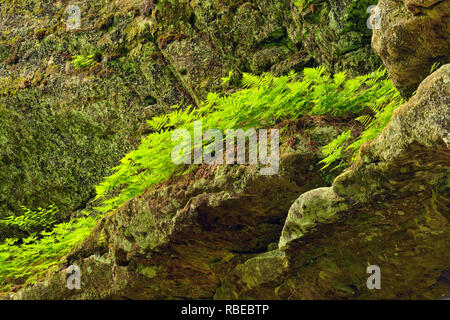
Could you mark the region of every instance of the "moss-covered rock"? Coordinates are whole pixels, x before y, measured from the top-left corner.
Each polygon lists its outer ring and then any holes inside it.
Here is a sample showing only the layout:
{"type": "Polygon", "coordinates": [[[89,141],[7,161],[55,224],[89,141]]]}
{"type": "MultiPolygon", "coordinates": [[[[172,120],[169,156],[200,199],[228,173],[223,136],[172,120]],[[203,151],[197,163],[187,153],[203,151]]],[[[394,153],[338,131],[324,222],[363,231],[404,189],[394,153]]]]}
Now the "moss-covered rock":
{"type": "Polygon", "coordinates": [[[318,117],[285,124],[287,129],[282,137],[279,175],[261,176],[259,165],[202,165],[186,176],[176,177],[137,197],[133,198],[119,209],[110,213],[99,223],[86,241],[74,248],[70,254],[62,260],[60,267],[49,271],[43,279],[34,285],[23,288],[14,298],[19,299],[72,299],[117,298],[152,299],[185,298],[197,299],[212,298],[221,281],[229,270],[260,252],[264,252],[279,237],[288,208],[298,193],[326,185],[326,180],[316,163],[322,156],[320,148],[349,126],[344,122],[329,122],[318,117]],[[83,289],[71,291],[66,288],[65,271],[69,265],[78,265],[81,269],[83,289]],[[311,148],[304,148],[302,141],[311,138],[311,148]]]}
{"type": "MultiPolygon", "coordinates": [[[[135,18],[126,2],[117,7],[107,1],[93,3],[85,1],[80,3],[82,18],[82,29],[70,31],[66,30],[65,3],[50,1],[34,1],[32,6],[29,2],[3,2],[0,6],[2,18],[0,23],[2,60],[11,63],[0,63],[0,218],[13,214],[21,213],[20,205],[32,208],[43,207],[55,203],[66,216],[72,211],[83,207],[94,194],[94,187],[125,154],[136,146],[145,130],[144,118],[161,113],[170,105],[180,102],[183,90],[174,85],[175,79],[165,61],[158,58],[159,49],[150,42],[143,48],[145,63],[141,63],[130,53],[133,41],[143,41],[144,33],[140,28],[140,40],[131,37],[135,18]],[[74,55],[91,55],[95,57],[90,68],[78,69],[71,64],[74,55]],[[149,79],[144,74],[150,71],[155,75],[149,79]]],[[[0,230],[0,238],[12,235],[6,230],[0,230]]]]}
{"type": "Polygon", "coordinates": [[[305,1],[306,5],[300,8],[299,14],[303,17],[301,21],[302,25],[301,29],[302,45],[314,59],[318,63],[335,72],[346,70],[352,75],[376,69],[381,64],[379,60],[373,53],[370,48],[372,32],[367,26],[366,21],[369,16],[366,9],[377,1],[369,0],[360,1],[344,0],[338,0],[324,1],[319,0],[317,1],[305,1]]]}
{"type": "MultiPolygon", "coordinates": [[[[21,204],[33,209],[55,203],[65,215],[84,206],[94,193],[94,188],[126,152],[135,147],[146,128],[144,120],[167,111],[174,104],[198,104],[210,90],[222,91],[221,80],[230,70],[260,73],[267,71],[280,74],[316,63],[322,63],[331,71],[338,70],[342,64],[351,74],[374,70],[373,55],[368,51],[367,32],[357,21],[366,19],[359,1],[327,1],[317,5],[321,13],[320,19],[311,19],[316,13],[307,14],[287,0],[279,1],[166,1],[155,4],[142,0],[112,1],[78,1],[81,17],[81,28],[72,30],[67,25],[66,1],[35,1],[4,1],[0,3],[0,146],[0,218],[21,212],[21,204]],[[89,68],[75,68],[71,62],[76,55],[83,57],[94,55],[89,68]],[[307,34],[314,29],[314,40],[309,42],[307,34]],[[330,43],[331,48],[323,45],[323,41],[330,43]]],[[[0,238],[9,234],[6,230],[0,231],[0,238]]]]}

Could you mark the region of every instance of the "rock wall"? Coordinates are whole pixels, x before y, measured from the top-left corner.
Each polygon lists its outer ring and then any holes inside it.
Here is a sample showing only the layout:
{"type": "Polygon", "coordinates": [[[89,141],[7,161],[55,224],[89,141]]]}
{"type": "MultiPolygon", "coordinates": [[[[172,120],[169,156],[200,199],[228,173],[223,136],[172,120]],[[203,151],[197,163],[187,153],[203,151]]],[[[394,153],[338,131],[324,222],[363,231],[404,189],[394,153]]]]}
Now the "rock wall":
{"type": "Polygon", "coordinates": [[[431,73],[434,64],[443,65],[450,62],[450,0],[406,0],[400,1],[380,0],[378,5],[380,9],[379,16],[379,27],[374,29],[372,45],[374,50],[382,59],[394,83],[405,98],[411,96],[423,79],[431,73]]]}
{"type": "Polygon", "coordinates": [[[55,203],[66,214],[84,206],[93,195],[95,186],[128,150],[134,149],[146,129],[144,119],[166,112],[170,105],[199,103],[210,90],[224,91],[220,79],[234,69],[232,85],[239,81],[238,71],[258,73],[269,71],[279,74],[321,63],[331,71],[348,70],[350,74],[364,73],[379,67],[380,61],[370,50],[370,31],[365,27],[366,7],[371,1],[309,1],[299,8],[290,1],[157,1],[130,0],[124,1],[76,1],[81,10],[81,29],[69,30],[67,26],[68,15],[65,11],[70,1],[25,1],[1,1],[0,9],[0,218],[20,211],[21,204],[34,209],[55,203]],[[74,55],[94,55],[94,66],[79,71],[70,64],[74,55]]]}
{"type": "Polygon", "coordinates": [[[450,65],[445,65],[431,75],[419,86],[417,94],[407,103],[397,109],[391,122],[376,139],[362,147],[360,160],[335,179],[331,187],[323,187],[325,183],[311,168],[321,156],[313,150],[305,149],[303,142],[309,135],[320,139],[313,141],[319,145],[345,127],[315,122],[311,127],[300,125],[293,148],[289,136],[283,139],[280,175],[265,177],[259,175],[256,166],[237,166],[201,167],[193,175],[168,182],[154,190],[134,198],[117,211],[105,217],[86,241],[72,251],[58,267],[50,270],[41,282],[24,288],[11,297],[15,299],[90,299],[113,298],[154,299],[180,298],[203,299],[397,299],[438,299],[449,294],[450,253],[448,249],[450,230],[449,164],[450,122],[447,111],[450,100],[450,65]],[[75,264],[81,267],[83,278],[83,290],[72,291],[65,288],[67,266],[75,264]],[[366,269],[370,264],[381,268],[381,290],[368,290],[366,283],[368,276],[366,269]],[[296,194],[302,194],[293,204],[296,194]],[[314,185],[322,187],[311,190],[314,185]],[[284,219],[290,205],[288,216],[284,219]]]}
{"type": "Polygon", "coordinates": [[[132,199],[114,213],[110,213],[100,222],[86,241],[75,248],[57,267],[50,270],[41,282],[24,288],[14,295],[14,299],[107,299],[111,298],[152,299],[212,299],[216,290],[229,270],[248,259],[275,246],[285,220],[285,214],[298,194],[327,184],[325,177],[321,174],[317,163],[323,156],[319,150],[336,135],[350,128],[348,123],[325,118],[306,118],[289,124],[290,132],[281,137],[281,147],[280,168],[278,174],[270,176],[260,176],[260,167],[255,165],[200,166],[191,174],[173,179],[138,197],[132,199]],[[70,290],[66,288],[67,269],[71,264],[81,267],[82,281],[82,290],[70,290]],[[310,138],[311,148],[304,146],[310,138]]]}
{"type": "MultiPolygon", "coordinates": [[[[257,166],[229,166],[199,167],[190,175],[173,179],[133,199],[101,220],[87,240],[78,246],[35,285],[25,287],[9,297],[15,299],[94,299],[117,298],[152,299],[174,298],[219,299],[379,299],[441,298],[450,293],[450,229],[450,180],[449,147],[450,63],[429,75],[425,70],[435,62],[436,53],[447,45],[449,40],[436,29],[407,52],[404,40],[434,24],[434,18],[445,16],[448,1],[381,1],[379,5],[386,15],[381,29],[375,30],[372,45],[384,61],[399,89],[407,96],[425,78],[411,99],[396,110],[390,123],[376,139],[361,148],[361,157],[355,164],[336,178],[330,187],[315,165],[322,156],[317,149],[354,123],[328,118],[309,118],[286,124],[288,135],[282,138],[280,175],[260,177],[257,166]],[[66,288],[66,270],[72,264],[80,265],[82,273],[82,290],[71,291],[66,288]],[[368,290],[366,267],[376,265],[381,268],[382,290],[368,290]]],[[[129,88],[130,99],[119,100],[117,108],[94,108],[102,103],[88,95],[77,94],[77,102],[89,97],[81,110],[97,110],[117,120],[116,124],[134,137],[146,129],[127,130],[148,114],[162,112],[171,102],[197,102],[211,89],[221,90],[219,78],[232,70],[260,72],[270,70],[276,73],[314,63],[324,64],[332,71],[349,66],[355,72],[377,65],[362,36],[361,21],[365,20],[366,1],[318,1],[295,6],[289,2],[242,1],[225,4],[213,1],[164,3],[121,1],[86,5],[97,28],[81,31],[80,37],[106,50],[96,67],[83,73],[61,65],[56,73],[46,71],[37,85],[19,80],[20,95],[2,94],[2,101],[22,101],[17,111],[3,103],[2,115],[33,115],[32,96],[53,98],[58,96],[47,83],[71,79],[92,87],[99,73],[106,78],[100,85],[111,84],[109,95],[122,93],[123,77],[112,78],[115,70],[123,70],[122,77],[134,75],[140,84],[129,88]],[[127,111],[123,119],[110,110],[127,111]],[[130,127],[122,127],[125,118],[130,127]],[[324,26],[320,32],[314,25],[324,26]]],[[[106,144],[117,150],[111,137],[128,137],[126,148],[132,145],[131,138],[111,124],[106,144]]],[[[56,41],[49,32],[37,32],[35,42],[56,41]]],[[[25,62],[12,57],[10,70],[0,69],[9,75],[25,62]]],[[[48,107],[50,115],[59,110],[73,110],[61,102],[48,107]]],[[[0,55],[11,57],[12,46],[3,46],[0,55]]],[[[73,92],[60,86],[58,90],[67,96],[80,89],[72,87],[73,92]]],[[[31,155],[18,138],[15,148],[31,155]]],[[[50,48],[39,53],[50,58],[50,48]]],[[[1,128],[15,129],[11,121],[1,128]]],[[[57,60],[48,58],[46,69],[57,60]]]]}

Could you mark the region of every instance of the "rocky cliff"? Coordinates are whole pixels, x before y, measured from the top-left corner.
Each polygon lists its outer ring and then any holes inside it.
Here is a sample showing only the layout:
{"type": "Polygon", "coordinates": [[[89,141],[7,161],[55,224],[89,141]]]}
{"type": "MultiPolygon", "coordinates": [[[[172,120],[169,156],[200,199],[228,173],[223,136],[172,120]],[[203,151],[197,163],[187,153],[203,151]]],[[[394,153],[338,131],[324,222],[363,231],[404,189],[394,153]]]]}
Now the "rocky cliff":
{"type": "MultiPolygon", "coordinates": [[[[99,299],[103,298],[164,299],[170,298],[197,299],[287,299],[376,298],[439,298],[448,293],[449,241],[449,129],[448,106],[450,102],[450,65],[445,65],[424,81],[413,98],[398,109],[389,125],[377,139],[363,148],[361,160],[336,179],[331,187],[314,189],[303,194],[291,205],[298,193],[325,184],[320,177],[312,173],[310,168],[317,156],[311,151],[307,152],[286,147],[281,159],[282,174],[268,178],[259,175],[254,166],[200,168],[190,176],[172,181],[130,201],[117,211],[105,217],[87,240],[66,257],[61,266],[48,273],[44,281],[20,291],[15,299],[99,299]],[[79,265],[84,278],[83,290],[70,291],[65,286],[67,265],[79,265]],[[376,264],[383,270],[383,290],[369,291],[366,286],[366,266],[376,264]],[[290,206],[286,221],[285,213],[290,206]]],[[[324,138],[338,128],[320,122],[313,125],[324,138]]]]}
{"type": "Polygon", "coordinates": [[[369,1],[318,1],[298,7],[290,1],[158,1],[106,1],[79,1],[81,25],[79,29],[69,29],[68,1],[1,1],[0,6],[0,78],[0,217],[21,213],[20,205],[32,208],[56,204],[65,215],[84,206],[94,194],[94,188],[123,155],[135,147],[146,130],[145,119],[164,113],[174,104],[198,104],[208,91],[223,91],[220,79],[233,70],[235,83],[239,72],[261,73],[269,70],[278,75],[321,63],[331,71],[348,70],[353,74],[367,73],[381,64],[370,48],[370,32],[363,23],[368,16],[365,11],[369,1]],[[91,68],[78,69],[71,63],[75,56],[85,57],[94,55],[91,68]]]}
{"type": "MultiPolygon", "coordinates": [[[[151,131],[144,119],[167,113],[173,104],[200,106],[208,92],[235,93],[242,72],[283,74],[319,64],[332,74],[344,70],[350,75],[366,74],[384,65],[397,88],[409,101],[396,109],[390,122],[377,137],[361,147],[356,161],[348,168],[331,174],[320,169],[319,161],[325,158],[321,148],[349,129],[360,133],[363,126],[352,117],[306,116],[277,125],[288,130],[281,137],[279,175],[261,177],[258,165],[196,165],[188,175],[172,177],[103,216],[86,240],[78,244],[34,284],[17,288],[7,298],[20,299],[336,299],[421,298],[438,299],[450,293],[449,211],[450,71],[448,28],[449,1],[379,1],[377,21],[372,21],[373,30],[367,28],[368,8],[374,1],[333,0],[295,1],[108,1],[79,1],[82,28],[71,30],[67,25],[67,1],[0,2],[0,217],[20,212],[20,205],[35,207],[56,203],[67,217],[86,205],[95,195],[94,188],[126,152],[137,147],[140,138],[151,131]],[[66,289],[67,269],[78,264],[83,276],[83,290],[66,289]],[[382,273],[382,290],[367,290],[367,266],[378,265],[382,273]],[[73,61],[80,56],[90,67],[80,68],[73,61]]],[[[11,230],[3,229],[0,238],[11,235],[11,230]]]]}

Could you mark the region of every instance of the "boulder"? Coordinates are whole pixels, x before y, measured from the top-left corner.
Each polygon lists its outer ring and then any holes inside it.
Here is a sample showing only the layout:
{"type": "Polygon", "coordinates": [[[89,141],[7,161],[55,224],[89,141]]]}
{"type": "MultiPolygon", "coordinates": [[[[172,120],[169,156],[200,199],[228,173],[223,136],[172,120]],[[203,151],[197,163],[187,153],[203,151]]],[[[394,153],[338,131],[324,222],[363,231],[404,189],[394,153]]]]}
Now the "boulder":
{"type": "Polygon", "coordinates": [[[378,4],[380,19],[379,27],[373,29],[372,46],[376,54],[380,56],[392,80],[403,96],[407,97],[411,96],[423,79],[429,75],[434,64],[438,62],[442,65],[450,62],[450,0],[406,0],[400,1],[380,0],[378,4]]]}

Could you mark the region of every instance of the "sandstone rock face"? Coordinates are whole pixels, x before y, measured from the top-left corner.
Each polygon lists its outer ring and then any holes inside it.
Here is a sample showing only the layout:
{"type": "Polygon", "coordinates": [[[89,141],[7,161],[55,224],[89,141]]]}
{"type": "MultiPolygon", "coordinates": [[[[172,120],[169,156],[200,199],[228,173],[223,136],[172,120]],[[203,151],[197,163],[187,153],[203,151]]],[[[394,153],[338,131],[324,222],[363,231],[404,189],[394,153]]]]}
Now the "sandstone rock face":
{"type": "Polygon", "coordinates": [[[363,147],[361,160],[334,180],[332,187],[313,190],[301,195],[291,207],[282,232],[278,249],[248,260],[229,273],[216,293],[217,299],[316,299],[337,298],[368,299],[391,298],[397,299],[418,298],[441,298],[450,292],[448,273],[450,269],[450,252],[447,247],[450,240],[450,148],[450,121],[448,110],[450,103],[450,64],[446,64],[431,75],[420,85],[417,94],[407,103],[397,109],[392,120],[379,137],[363,147]],[[368,290],[366,268],[370,265],[378,265],[381,270],[381,290],[368,290]]]}
{"type": "MultiPolygon", "coordinates": [[[[348,69],[350,74],[365,73],[374,69],[381,63],[370,49],[370,34],[365,25],[367,0],[314,1],[301,9],[288,0],[228,1],[216,0],[194,1],[165,1],[155,5],[143,0],[117,1],[93,1],[82,0],[77,2],[81,13],[81,29],[70,31],[67,27],[66,1],[44,1],[35,7],[19,2],[0,3],[0,218],[21,212],[21,204],[33,209],[54,203],[66,214],[83,207],[94,194],[94,188],[123,155],[135,147],[146,130],[145,119],[165,112],[174,104],[198,104],[210,90],[223,91],[221,80],[230,70],[257,73],[268,71],[280,74],[302,69],[305,65],[324,64],[329,70],[348,69]],[[74,55],[95,54],[97,58],[92,68],[79,70],[70,65],[74,55]]],[[[239,80],[236,71],[232,79],[235,85],[239,80]]]]}
{"type": "Polygon", "coordinates": [[[33,286],[22,289],[14,298],[19,299],[95,299],[118,298],[148,299],[187,298],[195,299],[208,298],[212,299],[226,273],[235,266],[265,250],[279,239],[287,210],[299,193],[326,185],[317,163],[321,156],[319,149],[342,131],[348,129],[349,124],[329,122],[325,119],[315,118],[294,123],[297,133],[280,137],[282,142],[279,175],[261,176],[257,165],[200,167],[192,174],[174,179],[142,195],[131,200],[118,210],[109,214],[100,222],[86,241],[77,247],[62,261],[60,266],[50,271],[42,281],[33,286]],[[82,289],[72,291],[66,288],[66,270],[71,265],[77,265],[81,268],[82,280],[82,289]],[[305,147],[306,142],[311,138],[312,148],[305,147]]]}
{"type": "Polygon", "coordinates": [[[373,49],[381,58],[388,71],[391,78],[401,93],[405,96],[409,96],[415,91],[422,80],[430,74],[430,70],[434,63],[446,64],[450,62],[450,0],[408,0],[400,1],[380,0],[378,5],[380,9],[380,27],[373,30],[372,45],[373,49]]]}

